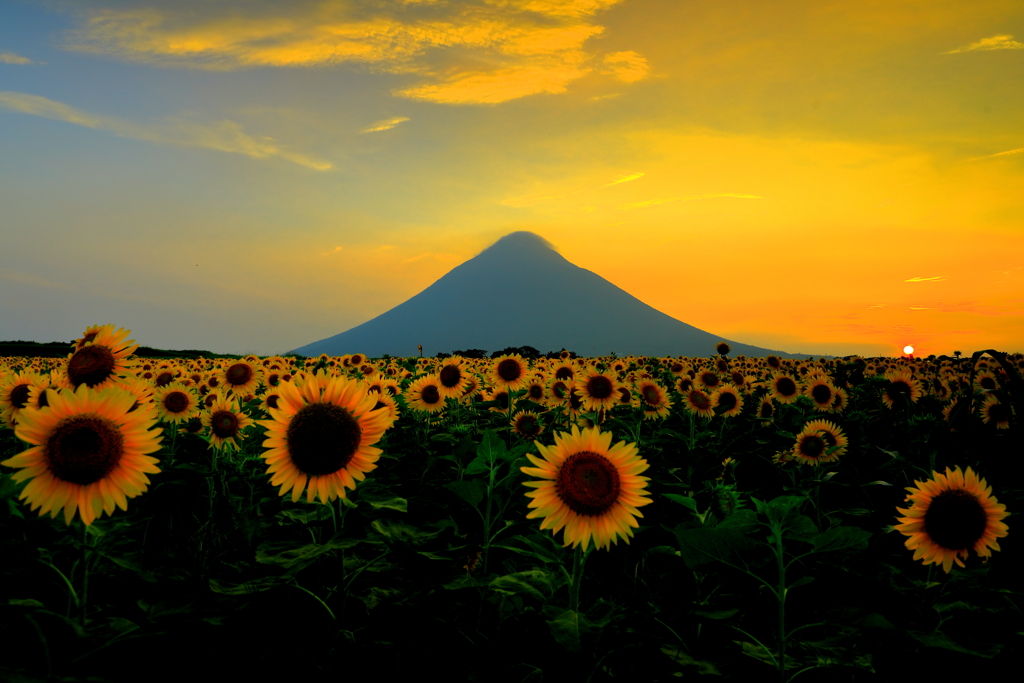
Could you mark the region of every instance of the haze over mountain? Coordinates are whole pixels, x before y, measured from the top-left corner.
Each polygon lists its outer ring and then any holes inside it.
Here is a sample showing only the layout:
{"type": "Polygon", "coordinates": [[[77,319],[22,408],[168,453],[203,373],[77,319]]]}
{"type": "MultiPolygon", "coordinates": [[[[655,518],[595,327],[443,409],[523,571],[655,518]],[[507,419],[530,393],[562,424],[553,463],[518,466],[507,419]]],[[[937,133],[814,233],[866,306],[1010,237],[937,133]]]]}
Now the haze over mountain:
{"type": "MultiPolygon", "coordinates": [[[[720,338],[660,312],[594,273],[570,263],[543,238],[531,232],[521,231],[507,234],[477,256],[451,270],[428,288],[387,312],[342,333],[289,351],[306,356],[364,353],[370,356],[418,356],[417,345],[422,345],[424,357],[464,349],[483,349],[489,352],[513,346],[531,346],[542,352],[568,349],[582,356],[617,355],[670,356],[711,356],[720,338]]],[[[731,355],[801,357],[807,356],[762,348],[726,339],[732,348],[731,355]]]]}

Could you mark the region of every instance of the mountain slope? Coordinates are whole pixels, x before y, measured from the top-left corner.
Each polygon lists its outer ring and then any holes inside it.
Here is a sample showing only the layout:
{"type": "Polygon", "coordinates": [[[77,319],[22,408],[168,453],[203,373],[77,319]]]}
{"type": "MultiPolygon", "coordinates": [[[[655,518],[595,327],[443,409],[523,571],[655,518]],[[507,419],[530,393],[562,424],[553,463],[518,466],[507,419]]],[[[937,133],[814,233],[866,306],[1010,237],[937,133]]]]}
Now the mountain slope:
{"type": "MultiPolygon", "coordinates": [[[[606,354],[658,356],[709,356],[722,338],[694,327],[654,309],[594,273],[570,263],[540,237],[530,232],[515,232],[505,236],[476,257],[455,268],[425,290],[378,317],[342,333],[295,349],[292,353],[312,356],[324,353],[333,356],[359,352],[370,355],[415,356],[421,343],[425,357],[458,349],[478,348],[492,351],[512,346],[532,346],[543,352],[565,348],[587,357],[606,354]]],[[[732,355],[762,356],[774,354],[789,358],[797,356],[727,340],[732,347],[732,355]]]]}

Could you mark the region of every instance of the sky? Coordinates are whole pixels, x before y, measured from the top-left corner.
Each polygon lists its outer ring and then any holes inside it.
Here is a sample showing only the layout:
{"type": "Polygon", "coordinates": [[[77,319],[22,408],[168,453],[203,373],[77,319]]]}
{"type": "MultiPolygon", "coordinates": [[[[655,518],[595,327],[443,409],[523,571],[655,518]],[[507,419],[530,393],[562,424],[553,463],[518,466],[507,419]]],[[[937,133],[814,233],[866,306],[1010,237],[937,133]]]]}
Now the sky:
{"type": "Polygon", "coordinates": [[[1016,0],[473,0],[1,0],[0,5],[0,340],[70,341],[94,323],[128,328],[142,346],[274,355],[352,328],[405,301],[509,232],[527,229],[549,240],[568,261],[594,272],[668,315],[724,338],[792,353],[895,357],[909,343],[917,356],[989,349],[1024,353],[1024,10],[1016,0]]]}

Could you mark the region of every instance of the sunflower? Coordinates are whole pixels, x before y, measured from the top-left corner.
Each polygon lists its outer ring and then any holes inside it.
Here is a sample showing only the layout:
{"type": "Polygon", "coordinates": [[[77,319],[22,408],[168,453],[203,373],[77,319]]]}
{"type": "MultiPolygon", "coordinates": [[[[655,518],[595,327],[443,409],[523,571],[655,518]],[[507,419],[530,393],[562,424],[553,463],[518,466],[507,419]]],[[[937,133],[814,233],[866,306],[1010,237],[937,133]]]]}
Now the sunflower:
{"type": "Polygon", "coordinates": [[[720,379],[714,371],[710,370],[703,370],[698,372],[695,378],[695,382],[699,384],[706,390],[712,390],[720,384],[720,379]]]}
{"type": "Polygon", "coordinates": [[[461,357],[455,356],[444,360],[437,371],[437,375],[439,382],[439,390],[444,398],[456,398],[461,397],[466,384],[467,378],[465,373],[460,366],[464,360],[461,357]]]}
{"type": "Polygon", "coordinates": [[[910,509],[896,508],[903,516],[894,528],[908,537],[905,544],[908,549],[915,549],[913,560],[923,559],[923,564],[941,564],[946,573],[950,572],[954,562],[961,567],[966,567],[960,558],[967,558],[969,548],[985,559],[991,557],[991,550],[1000,550],[996,539],[1007,535],[1009,527],[1001,520],[1010,515],[991,493],[991,487],[968,467],[965,474],[958,468],[951,470],[947,467],[944,475],[934,471],[932,480],[926,482],[914,481],[916,487],[905,487],[909,493],[905,501],[912,503],[910,509]]]}
{"type": "Polygon", "coordinates": [[[724,357],[729,354],[731,350],[731,346],[727,342],[723,341],[717,344],[715,348],[717,353],[724,357]]]}
{"type": "Polygon", "coordinates": [[[98,329],[90,341],[83,341],[81,347],[69,354],[67,362],[67,374],[69,383],[73,388],[83,384],[95,389],[101,389],[112,385],[118,377],[124,375],[130,366],[126,359],[139,347],[133,340],[125,340],[131,331],[124,329],[115,329],[113,325],[105,325],[98,329]]]}
{"type": "Polygon", "coordinates": [[[836,461],[841,454],[845,452],[847,440],[840,428],[829,422],[822,420],[808,422],[796,438],[796,442],[792,449],[792,458],[808,465],[816,466],[823,463],[836,461]]]}
{"type": "Polygon", "coordinates": [[[217,374],[218,386],[225,390],[229,390],[236,396],[242,396],[255,392],[263,378],[263,371],[262,367],[243,358],[224,365],[217,374]]]}
{"type": "Polygon", "coordinates": [[[828,412],[835,413],[841,413],[849,403],[849,395],[845,388],[835,388],[834,391],[833,401],[831,405],[831,410],[828,412]]]}
{"type": "Polygon", "coordinates": [[[537,404],[545,404],[546,387],[543,379],[535,377],[528,380],[524,387],[526,391],[525,399],[537,404]]]}
{"type": "Polygon", "coordinates": [[[425,375],[412,382],[404,392],[405,399],[410,408],[429,413],[437,413],[445,409],[445,397],[442,393],[442,384],[440,378],[436,375],[425,375]]]}
{"type": "Polygon", "coordinates": [[[757,410],[757,417],[763,419],[769,420],[773,418],[775,412],[775,408],[770,396],[763,396],[757,410]]]}
{"type": "Polygon", "coordinates": [[[884,376],[890,383],[882,390],[882,399],[887,408],[904,407],[908,402],[915,403],[921,395],[920,384],[908,369],[887,371],[884,376]]]}
{"type": "Polygon", "coordinates": [[[533,439],[540,435],[543,428],[543,424],[537,414],[531,411],[518,411],[512,418],[510,422],[515,433],[526,439],[533,439]]]}
{"type": "Polygon", "coordinates": [[[710,419],[714,416],[714,407],[709,394],[696,386],[693,386],[683,395],[684,399],[683,407],[691,413],[710,419]]]}
{"type": "Polygon", "coordinates": [[[711,403],[715,412],[725,418],[730,418],[740,414],[743,408],[743,399],[739,391],[732,384],[721,384],[710,396],[711,403]]]}
{"type": "Polygon", "coordinates": [[[999,388],[999,384],[994,373],[986,370],[976,373],[974,380],[974,386],[977,390],[985,392],[995,391],[999,388]]]}
{"type": "Polygon", "coordinates": [[[395,398],[387,393],[376,393],[372,392],[368,394],[377,400],[372,410],[377,410],[383,408],[387,414],[386,428],[390,428],[398,419],[400,415],[400,411],[395,398]]]}
{"type": "Polygon", "coordinates": [[[981,412],[982,422],[986,424],[993,422],[998,429],[1008,429],[1010,426],[1010,421],[1013,412],[1012,405],[1001,403],[995,395],[991,394],[984,397],[981,407],[981,412]]]}
{"type": "Polygon", "coordinates": [[[48,378],[36,373],[23,371],[6,378],[0,385],[0,415],[9,426],[13,426],[17,421],[20,414],[23,410],[30,407],[30,400],[34,390],[39,391],[43,390],[49,386],[48,378]]]}
{"type": "Polygon", "coordinates": [[[829,379],[822,375],[816,375],[808,379],[805,384],[803,393],[813,402],[815,410],[822,412],[831,412],[835,394],[835,388],[829,379]]]}
{"type": "Polygon", "coordinates": [[[569,382],[575,381],[576,377],[576,366],[571,363],[559,363],[551,373],[551,377],[569,382]]]}
{"type": "Polygon", "coordinates": [[[800,387],[796,380],[788,374],[777,374],[771,379],[770,390],[770,397],[783,404],[790,404],[797,400],[800,394],[800,387]]]}
{"type": "Polygon", "coordinates": [[[240,446],[235,438],[241,439],[241,431],[254,423],[252,420],[239,409],[236,399],[222,398],[218,396],[209,407],[209,411],[202,414],[202,424],[211,430],[210,439],[211,448],[228,449],[232,448],[240,450],[240,446]]]}
{"type": "Polygon", "coordinates": [[[357,482],[365,479],[365,474],[375,469],[382,450],[373,446],[387,429],[390,418],[388,410],[374,408],[384,395],[368,394],[357,380],[329,375],[319,372],[300,387],[281,385],[280,409],[271,409],[272,419],[258,422],[268,429],[262,456],[267,463],[272,485],[280,486],[280,497],[291,491],[292,502],[297,502],[306,489],[308,503],[318,496],[322,504],[346,496],[346,488],[354,490],[357,482]]]}
{"type": "Polygon", "coordinates": [[[619,383],[615,378],[599,371],[595,368],[591,368],[585,375],[575,380],[574,387],[581,397],[584,410],[589,412],[612,408],[617,402],[619,397],[618,390],[619,383]]]}
{"type": "Polygon", "coordinates": [[[636,445],[621,441],[611,447],[612,434],[596,428],[581,430],[574,426],[571,433],[562,432],[555,435],[555,445],[549,447],[535,441],[542,459],[530,454],[526,456],[536,467],[522,467],[521,471],[540,480],[524,482],[525,486],[536,490],[526,494],[531,500],[528,507],[535,508],[526,518],[542,517],[541,530],[550,528],[554,534],[563,529],[564,546],[580,546],[585,552],[592,538],[596,547],[607,549],[620,538],[629,543],[633,528],[638,528],[637,517],[644,517],[637,508],[652,502],[645,490],[649,478],[638,475],[649,468],[647,461],[640,458],[636,445]]]}
{"type": "Polygon", "coordinates": [[[556,378],[553,378],[546,387],[547,391],[547,401],[548,405],[556,406],[563,405],[568,401],[572,387],[570,381],[556,378]]]}
{"type": "Polygon", "coordinates": [[[153,397],[158,417],[165,422],[179,423],[199,414],[198,398],[192,390],[178,382],[174,382],[159,389],[155,392],[153,397]]]}
{"type": "Polygon", "coordinates": [[[526,381],[527,366],[523,358],[518,354],[500,356],[493,362],[488,379],[494,386],[514,391],[522,387],[526,381]]]}
{"type": "Polygon", "coordinates": [[[672,403],[665,390],[656,382],[650,379],[642,379],[635,383],[635,389],[639,397],[639,404],[643,412],[644,419],[657,419],[669,416],[672,403]]]}
{"type": "Polygon", "coordinates": [[[147,455],[160,449],[160,429],[152,429],[157,419],[151,411],[129,412],[134,400],[130,394],[114,387],[96,391],[81,383],[74,391],[48,392],[49,406],[43,409],[22,411],[16,431],[17,437],[33,446],[0,464],[23,469],[11,476],[15,482],[31,478],[19,496],[42,514],[49,513],[54,518],[62,508],[66,524],[70,524],[77,511],[86,526],[103,514],[112,514],[116,505],[126,511],[127,500],[145,491],[150,483],[146,473],[158,473],[157,459],[147,455]]]}
{"type": "Polygon", "coordinates": [[[482,392],[482,386],[479,378],[475,375],[467,375],[465,387],[464,386],[462,395],[459,400],[467,403],[482,392]]]}

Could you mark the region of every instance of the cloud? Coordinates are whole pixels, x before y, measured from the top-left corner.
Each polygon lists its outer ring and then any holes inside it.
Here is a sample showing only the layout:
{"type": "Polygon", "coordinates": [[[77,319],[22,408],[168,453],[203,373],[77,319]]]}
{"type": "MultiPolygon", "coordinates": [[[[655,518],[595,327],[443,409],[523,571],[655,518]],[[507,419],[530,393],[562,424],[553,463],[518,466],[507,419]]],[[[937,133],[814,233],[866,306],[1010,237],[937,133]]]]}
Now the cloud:
{"type": "Polygon", "coordinates": [[[278,157],[317,170],[327,170],[333,167],[330,163],[287,150],[268,137],[255,138],[244,132],[239,124],[229,120],[223,120],[214,124],[203,124],[170,117],[159,124],[139,124],[114,117],[92,114],[44,97],[9,91],[0,91],[0,108],[66,122],[94,129],[107,131],[119,136],[163,144],[169,144],[210,149],[257,158],[278,157]]]}
{"type": "Polygon", "coordinates": [[[361,133],[368,133],[389,130],[395,127],[399,124],[411,120],[407,117],[393,117],[393,118],[377,121],[361,131],[361,133]]]}
{"type": "Polygon", "coordinates": [[[72,288],[64,284],[46,279],[32,274],[8,268],[0,267],[0,279],[19,284],[40,288],[68,290],[72,288]]]}
{"type": "Polygon", "coordinates": [[[322,256],[326,256],[335,254],[340,252],[344,249],[343,248],[342,246],[336,246],[333,250],[325,252],[321,252],[320,255],[322,256]]]}
{"type": "Polygon", "coordinates": [[[903,281],[906,282],[923,282],[940,281],[944,281],[946,278],[942,276],[933,276],[931,277],[914,277],[903,281]]]}
{"type": "Polygon", "coordinates": [[[0,64],[7,64],[24,65],[34,63],[29,59],[11,52],[0,52],[0,64]]]}
{"type": "Polygon", "coordinates": [[[446,104],[496,104],[530,95],[542,93],[557,94],[566,92],[568,83],[583,76],[586,71],[569,66],[560,67],[550,66],[530,66],[513,68],[490,72],[471,72],[459,74],[446,83],[437,85],[427,85],[395,91],[394,95],[446,104]]]}
{"type": "Polygon", "coordinates": [[[1024,153],[1024,148],[1018,148],[1016,149],[1010,150],[989,155],[969,159],[966,161],[974,161],[984,159],[1000,157],[1019,154],[1024,153]]]}
{"type": "Polygon", "coordinates": [[[866,308],[870,309],[881,308],[887,307],[887,305],[872,305],[866,308]]]}
{"type": "Polygon", "coordinates": [[[925,307],[909,306],[908,309],[911,310],[936,310],[935,308],[931,307],[925,307]]]}
{"type": "Polygon", "coordinates": [[[997,35],[989,38],[984,38],[972,44],[949,51],[943,54],[951,54],[972,51],[983,51],[1012,49],[1024,49],[1024,43],[1013,40],[1013,35],[997,35]]]}
{"type": "MultiPolygon", "coordinates": [[[[225,70],[260,67],[328,67],[340,64],[361,64],[378,71],[418,76],[422,82],[393,90],[395,96],[451,104],[494,104],[535,94],[565,92],[567,84],[594,71],[586,65],[597,58],[582,49],[587,40],[606,31],[591,18],[622,0],[462,0],[455,2],[292,0],[284,13],[278,3],[249,0],[243,13],[226,4],[194,6],[187,0],[145,8],[96,10],[85,13],[81,24],[65,34],[64,44],[68,49],[168,67],[225,70]]],[[[603,73],[626,83],[647,77],[647,60],[636,52],[624,51],[605,55],[603,73]]]]}
{"type": "Polygon", "coordinates": [[[634,51],[624,51],[606,54],[603,61],[608,68],[606,72],[611,73],[616,79],[626,83],[630,83],[642,80],[648,76],[649,66],[646,58],[634,51]]]}
{"type": "Polygon", "coordinates": [[[604,185],[604,187],[607,187],[631,181],[638,179],[644,176],[645,174],[641,172],[627,175],[620,176],[608,184],[604,185]]]}
{"type": "Polygon", "coordinates": [[[762,199],[766,197],[754,195],[731,193],[716,193],[702,195],[671,198],[666,198],[629,203],[620,205],[618,208],[623,209],[629,209],[640,208],[680,201],[689,201],[701,199],[720,198],[762,199]]]}

